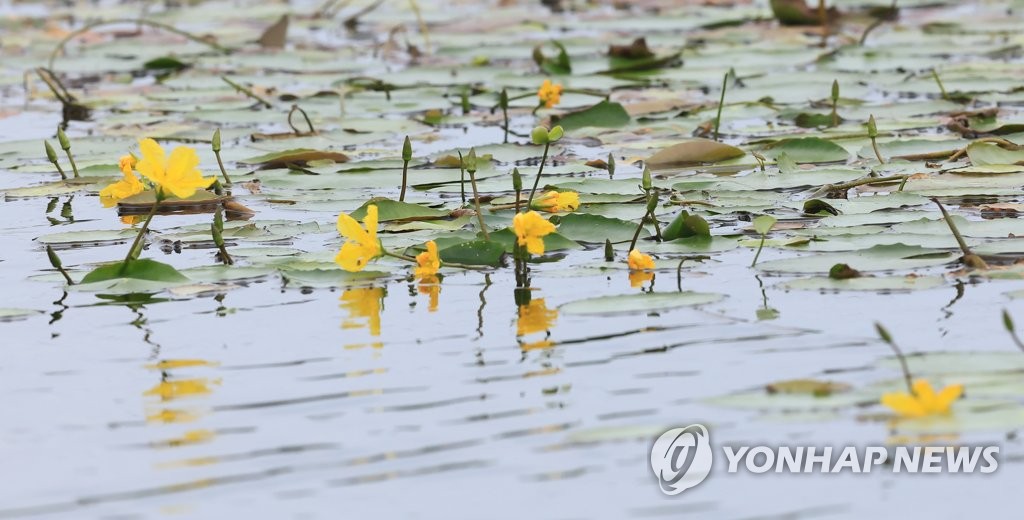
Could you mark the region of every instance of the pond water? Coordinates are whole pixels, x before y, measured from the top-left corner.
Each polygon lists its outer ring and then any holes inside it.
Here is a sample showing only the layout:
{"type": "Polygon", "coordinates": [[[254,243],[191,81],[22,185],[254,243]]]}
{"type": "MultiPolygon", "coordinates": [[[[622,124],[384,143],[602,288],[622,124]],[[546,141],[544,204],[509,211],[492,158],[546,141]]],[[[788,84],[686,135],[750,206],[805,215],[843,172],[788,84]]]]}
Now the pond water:
{"type": "MultiPolygon", "coordinates": [[[[1003,326],[1001,310],[1024,321],[1019,245],[1024,178],[1015,149],[984,143],[945,163],[973,138],[989,136],[1020,144],[1020,16],[1001,3],[901,2],[902,17],[871,31],[865,48],[854,44],[870,21],[864,2],[839,2],[847,17],[823,50],[815,27],[780,28],[765,1],[713,7],[674,2],[638,2],[627,12],[603,5],[555,15],[532,3],[418,2],[430,32],[430,50],[407,3],[391,1],[361,16],[355,32],[340,25],[368,2],[340,3],[334,16],[309,18],[321,5],[205,2],[185,7],[156,7],[146,16],[242,50],[225,56],[169,33],[121,24],[78,37],[53,68],[92,115],[66,126],[84,182],[62,183],[42,151],[62,120],[61,105],[33,72],[68,31],[101,14],[89,5],[0,5],[0,192],[0,312],[0,462],[0,518],[326,518],[382,516],[386,518],[602,518],[695,516],[713,518],[1006,517],[1022,472],[1023,356],[1003,326]],[[493,158],[478,170],[481,192],[508,200],[513,166],[532,184],[544,148],[529,144],[530,129],[548,117],[589,107],[601,99],[567,90],[558,106],[532,114],[537,86],[551,76],[571,89],[597,90],[626,107],[629,121],[570,129],[553,148],[542,184],[580,191],[580,214],[614,218],[573,228],[562,213],[559,231],[568,241],[531,266],[529,304],[522,301],[512,267],[444,268],[439,286],[413,280],[408,263],[385,257],[365,276],[345,275],[332,261],[341,243],[334,221],[375,197],[398,198],[403,137],[412,136],[415,157],[409,201],[448,211],[461,207],[458,167],[443,166],[445,157],[472,148],[493,158]],[[100,204],[97,192],[118,176],[117,159],[144,137],[196,147],[207,176],[219,171],[208,142],[219,127],[236,200],[257,212],[250,220],[228,221],[226,235],[236,266],[220,266],[208,236],[212,214],[157,215],[142,256],[172,265],[190,278],[186,284],[67,286],[46,259],[51,244],[76,281],[99,264],[123,258],[137,228],[100,204]],[[728,474],[721,459],[706,482],[676,497],[663,496],[649,466],[651,444],[669,427],[706,424],[716,445],[822,446],[999,445],[1001,465],[993,474],[728,474]],[[625,264],[629,235],[643,216],[640,161],[693,135],[715,118],[722,76],[731,68],[741,80],[728,90],[720,131],[745,154],[709,165],[655,169],[661,228],[673,221],[681,206],[707,220],[715,240],[639,241],[658,266],[638,281],[625,264]],[[878,403],[882,393],[900,390],[904,378],[892,350],[874,331],[881,321],[906,353],[911,372],[941,385],[964,383],[966,393],[943,418],[900,419],[878,403]],[[682,62],[606,75],[608,43],[627,44],[642,35],[658,57],[680,52],[682,62]],[[851,188],[848,200],[829,198],[839,215],[804,214],[803,203],[821,186],[863,178],[917,174],[900,192],[897,183],[851,188]],[[351,160],[262,170],[250,158],[296,148],[343,151],[351,160]],[[563,41],[574,63],[571,75],[546,74],[529,58],[535,44],[563,41]],[[827,98],[834,77],[842,87],[839,127],[800,128],[796,114],[829,111],[810,102],[827,98]],[[993,268],[968,271],[932,196],[949,206],[969,243],[993,268]],[[293,102],[310,113],[319,135],[252,141],[251,133],[290,132],[285,120],[293,102]],[[842,384],[827,395],[768,393],[766,385],[808,379],[842,384]],[[286,50],[262,49],[253,41],[283,13],[291,13],[286,50]],[[490,113],[502,88],[525,97],[513,103],[510,144],[503,144],[502,112],[490,113]],[[749,221],[762,213],[780,219],[753,268],[757,237],[749,221]],[[190,66],[158,81],[142,64],[170,54],[190,66]],[[978,135],[949,130],[956,113],[999,106],[998,116],[965,115],[978,135]],[[223,74],[252,87],[274,105],[262,109],[219,79],[223,74]],[[871,113],[878,121],[886,165],[877,162],[863,126],[871,113]],[[939,68],[947,92],[970,93],[965,103],[940,98],[930,69],[939,68]],[[828,280],[833,264],[846,263],[867,275],[853,280],[828,280]],[[391,93],[358,89],[354,77],[371,77],[390,85],[391,93]],[[614,233],[616,259],[606,263],[599,233],[614,233]],[[612,154],[616,173],[583,164],[612,154]],[[795,136],[816,138],[807,148],[779,149],[795,136]],[[754,151],[769,158],[768,173],[760,173],[754,151]],[[459,99],[468,84],[468,113],[459,99]]],[[[476,217],[451,226],[384,222],[383,247],[415,254],[426,240],[474,239],[476,217]]],[[[138,6],[100,2],[103,19],[139,17],[138,6]]],[[[490,232],[509,226],[511,212],[486,210],[490,232]]]]}

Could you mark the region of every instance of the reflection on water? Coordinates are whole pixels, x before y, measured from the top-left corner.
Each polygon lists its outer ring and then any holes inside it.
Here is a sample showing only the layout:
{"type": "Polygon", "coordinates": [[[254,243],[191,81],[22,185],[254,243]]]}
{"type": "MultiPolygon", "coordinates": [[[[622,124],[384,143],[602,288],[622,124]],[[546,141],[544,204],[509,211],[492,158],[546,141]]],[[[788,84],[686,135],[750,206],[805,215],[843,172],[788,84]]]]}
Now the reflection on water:
{"type": "MultiPolygon", "coordinates": [[[[344,290],[340,298],[341,308],[347,311],[347,315],[340,326],[344,329],[367,329],[371,337],[378,338],[381,334],[381,312],[386,291],[380,287],[371,287],[369,288],[356,288],[344,290]]],[[[383,342],[375,341],[367,343],[347,343],[344,348],[360,348],[368,346],[375,348],[383,348],[383,342]]]]}
{"type": "Polygon", "coordinates": [[[430,275],[420,279],[417,285],[418,294],[423,294],[428,296],[428,312],[436,312],[438,308],[441,289],[441,282],[438,276],[434,275],[430,275]]]}
{"type": "Polygon", "coordinates": [[[544,298],[532,299],[526,304],[518,306],[517,325],[516,335],[522,349],[529,350],[546,348],[555,345],[549,338],[551,330],[554,326],[559,314],[557,310],[548,308],[544,298]],[[527,341],[524,336],[536,335],[543,332],[543,338],[527,341]]]}
{"type": "Polygon", "coordinates": [[[643,270],[644,271],[630,270],[629,275],[629,279],[630,287],[635,288],[643,287],[645,283],[652,282],[655,276],[654,272],[643,270]]]}

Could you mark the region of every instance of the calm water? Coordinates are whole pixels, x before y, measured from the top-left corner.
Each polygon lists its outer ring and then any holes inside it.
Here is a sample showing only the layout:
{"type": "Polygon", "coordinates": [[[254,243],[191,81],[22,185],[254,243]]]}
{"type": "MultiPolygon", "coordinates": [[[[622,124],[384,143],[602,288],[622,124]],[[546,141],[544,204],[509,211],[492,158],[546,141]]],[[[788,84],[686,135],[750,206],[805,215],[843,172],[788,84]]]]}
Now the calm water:
{"type": "MultiPolygon", "coordinates": [[[[587,317],[558,311],[560,305],[588,296],[634,294],[625,270],[574,269],[601,265],[601,250],[575,252],[565,261],[534,266],[533,289],[549,330],[522,336],[511,270],[447,271],[435,302],[411,282],[391,279],[336,290],[287,287],[279,274],[243,280],[197,294],[166,292],[132,303],[63,290],[61,283],[27,279],[50,271],[37,237],[64,230],[118,229],[121,222],[94,197],[82,195],[51,197],[0,200],[0,307],[35,309],[42,313],[0,323],[0,518],[559,518],[691,517],[714,518],[1017,517],[1010,509],[1023,472],[1024,446],[1004,428],[985,429],[939,442],[1001,445],[1001,466],[995,475],[728,475],[720,464],[706,483],[678,497],[662,496],[648,466],[649,445],[667,427],[707,424],[715,444],[875,445],[896,442],[885,422],[862,417],[878,406],[792,413],[716,405],[707,400],[786,379],[821,377],[862,388],[900,375],[894,367],[877,363],[892,354],[874,335],[873,322],[882,320],[907,352],[1013,351],[998,316],[1003,307],[1024,318],[1024,300],[1008,300],[1003,293],[1024,288],[1024,282],[971,282],[912,293],[828,293],[780,290],[781,277],[754,274],[747,247],[719,254],[701,266],[657,272],[653,292],[694,291],[726,294],[725,300],[695,308],[587,317]],[[779,317],[758,320],[766,301],[779,317]]],[[[335,250],[334,215],[241,197],[264,220],[320,221],[322,232],[302,235],[289,246],[307,252],[335,250]]],[[[48,137],[61,116],[50,107],[0,119],[0,142],[48,137]]],[[[212,264],[210,249],[163,250],[152,242],[144,255],[182,268],[212,264]]],[[[61,250],[65,265],[78,266],[117,258],[127,246],[122,244],[61,250]]],[[[452,132],[426,152],[494,141],[490,131],[452,132]]],[[[40,176],[2,171],[0,190],[36,184],[40,176]]],[[[205,216],[159,218],[156,229],[209,222],[205,216]]],[[[601,156],[581,143],[568,145],[579,155],[601,156]]],[[[766,248],[761,261],[793,255],[766,248]]]]}

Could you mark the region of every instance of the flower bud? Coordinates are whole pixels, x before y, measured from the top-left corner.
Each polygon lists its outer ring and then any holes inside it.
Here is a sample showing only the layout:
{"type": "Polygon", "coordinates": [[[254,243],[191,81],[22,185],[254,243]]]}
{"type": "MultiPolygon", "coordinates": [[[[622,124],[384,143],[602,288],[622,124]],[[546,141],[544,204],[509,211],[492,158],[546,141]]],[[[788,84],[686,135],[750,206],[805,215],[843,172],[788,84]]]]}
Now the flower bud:
{"type": "Polygon", "coordinates": [[[867,123],[867,130],[869,138],[875,138],[878,136],[878,132],[875,120],[872,114],[867,123]]]}
{"type": "Polygon", "coordinates": [[[509,100],[508,95],[506,89],[502,89],[499,99],[499,106],[504,110],[508,109],[509,104],[509,100]]]}
{"type": "Polygon", "coordinates": [[[463,159],[463,165],[466,171],[472,174],[477,171],[477,156],[475,150],[475,148],[471,148],[467,154],[463,159]]]}
{"type": "Polygon", "coordinates": [[[403,144],[402,157],[403,161],[407,162],[411,161],[412,157],[412,147],[410,139],[408,136],[406,136],[403,144]]]}
{"type": "Polygon", "coordinates": [[[221,150],[221,135],[219,127],[213,134],[212,143],[212,149],[215,153],[219,153],[221,150]]]}
{"type": "Polygon", "coordinates": [[[653,185],[652,178],[652,174],[649,168],[645,165],[642,176],[641,188],[645,191],[647,191],[651,189],[653,185]]]}
{"type": "Polygon", "coordinates": [[[60,145],[62,149],[66,151],[70,149],[71,145],[69,140],[62,128],[58,127],[57,132],[57,137],[60,145]]]}
{"type": "Polygon", "coordinates": [[[604,247],[604,257],[605,261],[610,262],[614,261],[614,249],[610,240],[611,239],[606,239],[604,247]]]}
{"type": "Polygon", "coordinates": [[[658,197],[656,193],[652,193],[648,199],[647,204],[647,212],[653,215],[653,213],[657,207],[658,203],[658,197]]]}
{"type": "Polygon", "coordinates": [[[1002,313],[1003,323],[1007,331],[1013,333],[1015,328],[1014,323],[1011,317],[1008,312],[1004,309],[1002,313]]]}
{"type": "Polygon", "coordinates": [[[876,330],[880,338],[885,342],[891,344],[893,343],[893,339],[887,330],[881,324],[876,322],[875,325],[876,330]]]}
{"type": "Polygon", "coordinates": [[[534,144],[539,145],[547,144],[549,141],[549,133],[547,129],[542,126],[536,126],[531,133],[531,139],[534,144]]]}
{"type": "Polygon", "coordinates": [[[223,231],[224,228],[222,212],[222,208],[218,208],[214,216],[214,221],[213,226],[219,231],[223,231]]]}
{"type": "Polygon", "coordinates": [[[58,159],[57,155],[51,144],[48,141],[44,140],[45,149],[47,158],[49,162],[53,163],[57,163],[58,159]]]}
{"type": "Polygon", "coordinates": [[[512,172],[512,176],[513,188],[516,192],[521,192],[523,187],[522,178],[518,168],[514,168],[512,172]]]}
{"type": "Polygon", "coordinates": [[[609,152],[607,162],[608,171],[610,176],[614,176],[616,166],[614,156],[611,152],[609,152]]]}
{"type": "Polygon", "coordinates": [[[62,262],[57,254],[51,246],[47,245],[46,250],[49,260],[52,266],[56,269],[62,269],[62,262]]]}
{"type": "Polygon", "coordinates": [[[834,80],[831,91],[831,98],[834,104],[837,102],[840,96],[840,91],[838,81],[834,80]]]}
{"type": "Polygon", "coordinates": [[[219,248],[224,247],[224,243],[221,231],[216,224],[211,224],[211,232],[215,245],[219,248]]]}
{"type": "Polygon", "coordinates": [[[549,131],[548,136],[548,142],[552,143],[556,142],[562,138],[564,134],[564,129],[559,125],[554,127],[549,131]]]}

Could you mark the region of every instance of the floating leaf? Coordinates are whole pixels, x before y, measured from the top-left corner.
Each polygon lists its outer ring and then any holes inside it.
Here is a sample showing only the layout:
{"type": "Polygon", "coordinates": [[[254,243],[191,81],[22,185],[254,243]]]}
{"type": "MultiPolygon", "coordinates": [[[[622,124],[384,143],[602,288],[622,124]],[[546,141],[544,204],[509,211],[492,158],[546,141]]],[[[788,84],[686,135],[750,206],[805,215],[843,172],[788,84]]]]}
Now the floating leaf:
{"type": "Polygon", "coordinates": [[[673,145],[659,151],[647,159],[645,164],[653,169],[664,169],[679,166],[704,163],[714,163],[742,156],[746,153],[736,147],[715,141],[704,139],[695,139],[673,145]]]}
{"type": "Polygon", "coordinates": [[[631,313],[664,311],[676,308],[701,305],[721,300],[725,296],[718,294],[683,291],[685,292],[642,294],[630,294],[598,297],[579,300],[562,305],[559,310],[566,314],[586,315],[625,314],[631,313]]]}
{"type": "Polygon", "coordinates": [[[173,266],[149,259],[136,259],[124,263],[120,262],[113,264],[102,266],[92,271],[82,278],[81,283],[86,284],[124,278],[160,282],[176,283],[189,281],[189,279],[179,272],[173,266]]]}
{"type": "Polygon", "coordinates": [[[239,164],[258,166],[265,169],[287,167],[291,165],[303,166],[312,161],[328,160],[337,163],[343,163],[349,160],[348,156],[340,152],[321,151],[309,149],[294,149],[278,152],[274,152],[238,161],[239,164]]]}
{"type": "Polygon", "coordinates": [[[557,124],[562,126],[564,130],[569,131],[580,128],[589,127],[617,128],[630,123],[630,117],[621,104],[607,101],[602,101],[597,104],[580,111],[570,113],[553,121],[557,124]]]}
{"type": "Polygon", "coordinates": [[[418,204],[396,201],[384,198],[376,198],[368,201],[349,214],[351,217],[360,221],[366,216],[368,206],[376,205],[378,209],[378,222],[426,220],[441,219],[449,216],[449,212],[431,208],[418,204]]]}
{"type": "Polygon", "coordinates": [[[505,247],[496,241],[474,240],[456,244],[439,250],[439,255],[442,262],[450,262],[468,265],[499,266],[506,251],[505,247]]]}
{"type": "MultiPolygon", "coordinates": [[[[559,217],[558,232],[562,235],[576,241],[595,243],[602,243],[611,239],[612,243],[630,241],[636,232],[637,225],[631,222],[597,215],[581,213],[572,213],[559,217]]],[[[641,230],[641,237],[650,236],[649,231],[641,230]]]]}
{"type": "Polygon", "coordinates": [[[662,230],[662,236],[665,240],[672,241],[680,238],[697,237],[702,237],[711,238],[710,229],[707,221],[698,215],[693,215],[684,210],[679,213],[671,223],[662,230]]]}
{"type": "Polygon", "coordinates": [[[786,139],[772,145],[765,152],[766,156],[775,158],[784,153],[797,163],[824,163],[846,161],[849,157],[847,150],[831,141],[816,137],[807,137],[803,138],[786,139]]]}
{"type": "Polygon", "coordinates": [[[762,215],[755,218],[752,222],[753,227],[756,232],[761,235],[766,235],[773,228],[777,221],[777,219],[770,215],[762,215]]]}

